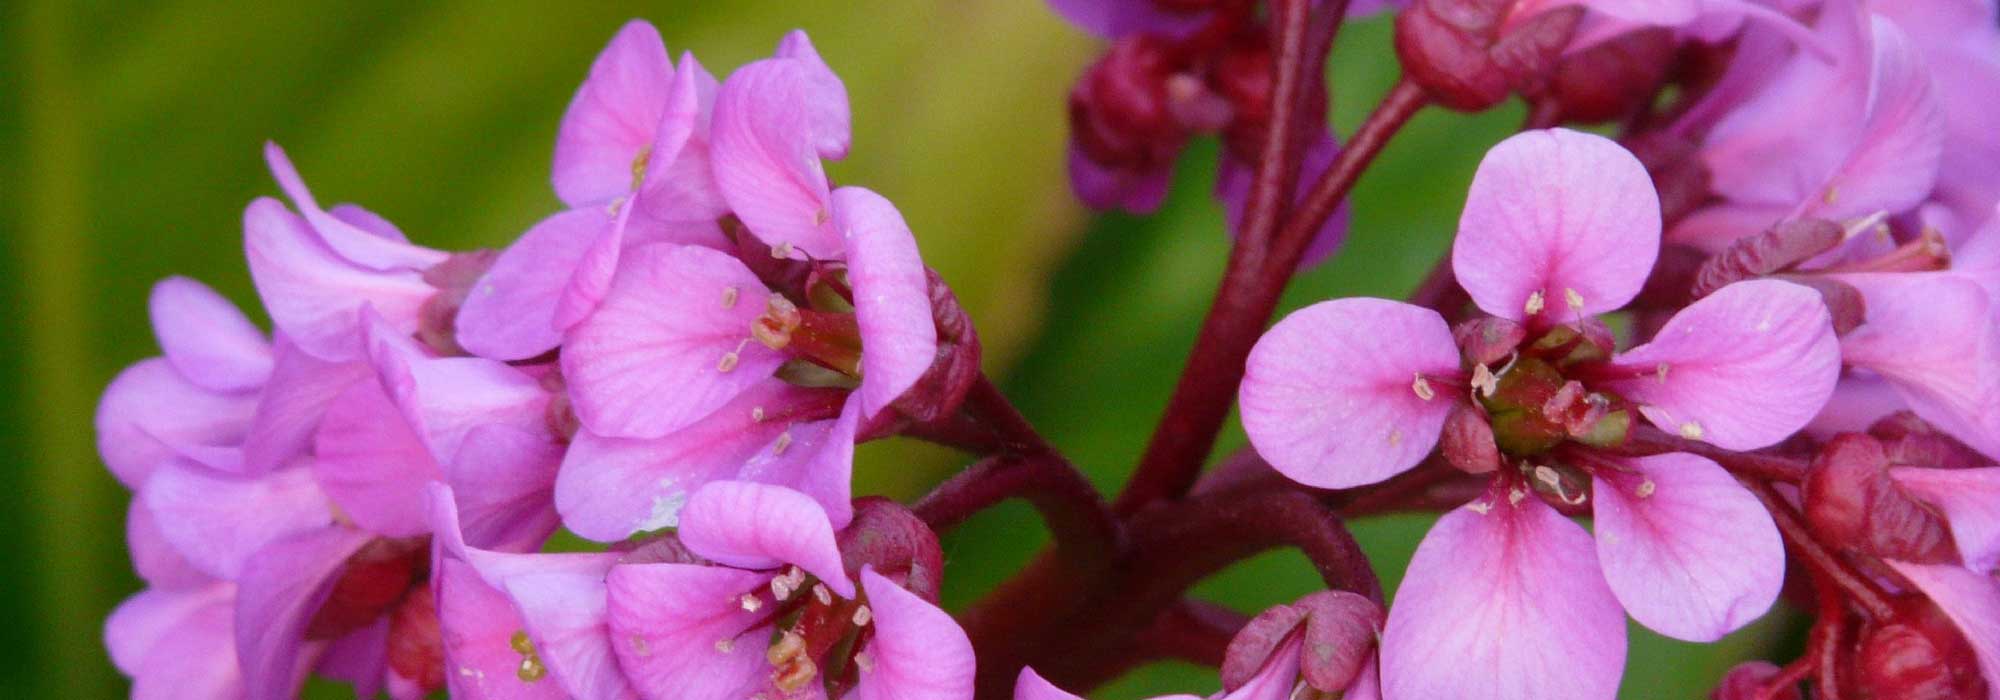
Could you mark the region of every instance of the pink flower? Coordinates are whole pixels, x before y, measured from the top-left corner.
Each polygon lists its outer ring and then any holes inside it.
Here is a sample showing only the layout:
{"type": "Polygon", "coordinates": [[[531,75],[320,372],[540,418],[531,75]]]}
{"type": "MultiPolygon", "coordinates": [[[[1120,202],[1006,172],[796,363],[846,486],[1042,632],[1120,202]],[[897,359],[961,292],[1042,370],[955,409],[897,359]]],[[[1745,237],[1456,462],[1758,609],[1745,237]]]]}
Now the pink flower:
{"type": "Polygon", "coordinates": [[[1314,486],[1341,488],[1373,483],[1407,470],[1429,454],[1455,410],[1484,413],[1502,458],[1487,494],[1444,517],[1419,548],[1390,616],[1383,644],[1383,688],[1392,697],[1608,697],[1615,689],[1623,658],[1622,610],[1664,635],[1710,641],[1757,618],[1775,598],[1783,575],[1783,550],[1767,513],[1720,466],[1691,454],[1624,457],[1593,447],[1622,443],[1635,411],[1666,431],[1737,450],[1769,446],[1805,426],[1830,395],[1839,372],[1839,351],[1826,310],[1814,291],[1782,282],[1754,281],[1731,285],[1683,309],[1648,342],[1618,354],[1590,316],[1619,309],[1639,291],[1659,247],[1658,203],[1644,169],[1631,155],[1602,137],[1555,129],[1516,135],[1491,150],[1474,178],[1452,257],[1457,278],[1481,310],[1501,319],[1468,326],[1465,350],[1436,312],[1395,302],[1353,298],[1320,303],[1280,321],[1252,351],[1240,399],[1245,427],[1258,451],[1286,476],[1314,486]],[[1568,507],[1594,502],[1596,540],[1543,502],[1544,497],[1568,507]],[[1516,327],[1511,340],[1489,334],[1516,327]]]}

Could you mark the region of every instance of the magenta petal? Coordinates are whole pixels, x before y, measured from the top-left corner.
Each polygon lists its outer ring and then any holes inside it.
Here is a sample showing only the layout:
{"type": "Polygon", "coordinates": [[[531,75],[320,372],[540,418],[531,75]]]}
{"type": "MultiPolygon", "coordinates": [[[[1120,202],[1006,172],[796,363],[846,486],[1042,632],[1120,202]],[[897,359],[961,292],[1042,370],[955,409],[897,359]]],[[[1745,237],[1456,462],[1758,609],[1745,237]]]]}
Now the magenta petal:
{"type": "Polygon", "coordinates": [[[454,558],[440,561],[434,573],[441,641],[446,655],[446,681],[451,697],[466,700],[563,700],[568,697],[560,684],[539,679],[533,682],[523,680],[518,672],[525,657],[511,646],[513,635],[524,629],[524,623],[506,596],[483,581],[470,565],[454,558]]]}
{"type": "Polygon", "coordinates": [[[332,585],[347,559],[373,538],[369,534],[347,527],[328,527],[301,533],[268,545],[247,562],[238,585],[235,638],[250,698],[278,698],[295,696],[304,677],[299,665],[306,626],[331,592],[332,585]]]}
{"type": "Polygon", "coordinates": [[[661,122],[673,73],[670,58],[656,28],[640,19],[628,22],[595,59],[589,75],[570,102],[559,129],[553,167],[553,183],[558,196],[569,206],[584,206],[624,195],[633,188],[635,160],[654,143],[656,128],[661,122]]]}
{"type": "Polygon", "coordinates": [[[271,350],[261,331],[231,302],[201,283],[184,277],[171,277],[155,284],[149,302],[151,321],[165,355],[183,377],[204,388],[220,392],[236,392],[256,389],[270,376],[273,362],[271,350]]]}
{"type": "Polygon", "coordinates": [[[148,585],[160,588],[187,588],[203,585],[212,578],[195,567],[174,547],[161,530],[158,521],[142,499],[134,498],[127,508],[126,539],[128,550],[135,570],[148,585]]]}
{"type": "Polygon", "coordinates": [[[860,388],[862,418],[872,419],[924,375],[936,359],[937,338],[930,300],[928,277],[911,231],[894,205],[877,193],[858,187],[844,187],[832,193],[835,224],[845,237],[849,264],[849,276],[863,347],[861,364],[864,380],[860,388]]]}
{"type": "Polygon", "coordinates": [[[848,578],[825,510],[805,494],[783,487],[739,481],[719,481],[708,484],[689,497],[678,532],[683,543],[691,552],[720,564],[745,569],[773,569],[790,563],[818,577],[841,597],[853,598],[854,586],[848,578]]]}
{"type": "Polygon", "coordinates": [[[362,306],[371,305],[401,331],[414,332],[419,309],[436,291],[413,270],[372,271],[351,265],[318,240],[302,220],[271,198],[258,198],[245,210],[245,243],[251,277],[276,327],[309,353],[326,360],[356,359],[360,354],[357,313],[362,306]]]}
{"type": "Polygon", "coordinates": [[[114,665],[128,675],[135,675],[156,650],[176,656],[183,652],[181,630],[194,618],[209,615],[229,616],[234,597],[234,584],[216,582],[207,585],[184,589],[146,589],[120,603],[105,620],[105,644],[114,665]]]}
{"type": "MultiPolygon", "coordinates": [[[[160,645],[130,672],[134,677],[131,699],[136,700],[207,700],[244,697],[243,679],[232,634],[234,619],[230,586],[222,585],[223,596],[207,601],[176,621],[168,632],[171,643],[160,645]]],[[[113,613],[112,625],[123,608],[113,613]]],[[[207,597],[197,592],[195,597],[207,597]]]]}
{"type": "Polygon", "coordinates": [[[94,416],[98,452],[113,475],[129,488],[138,489],[158,464],[177,455],[201,460],[213,468],[240,467],[229,460],[208,459],[241,442],[256,404],[255,394],[218,394],[190,383],[164,358],[150,358],[123,370],[106,389],[94,416]]]}
{"type": "Polygon", "coordinates": [[[1068,172],[1073,190],[1085,205],[1096,210],[1117,209],[1136,214],[1146,214],[1157,210],[1167,195],[1172,179],[1171,164],[1156,171],[1138,172],[1113,168],[1098,164],[1082,153],[1073,143],[1068,150],[1068,172]]]}
{"type": "Polygon", "coordinates": [[[1219,700],[1286,700],[1293,696],[1294,688],[1300,684],[1301,641],[1289,641],[1272,653],[1258,672],[1240,687],[1222,696],[1219,700]]]}
{"type": "Polygon", "coordinates": [[[970,700],[973,696],[975,656],[967,635],[947,613],[864,566],[860,579],[871,611],[876,636],[863,652],[870,656],[870,665],[861,667],[856,693],[857,700],[970,700]]]}
{"type": "Polygon", "coordinates": [[[338,219],[371,234],[396,242],[408,242],[408,238],[397,226],[380,215],[358,205],[350,203],[335,204],[328,210],[329,214],[338,219]]]}
{"type": "Polygon", "coordinates": [[[1873,40],[1866,120],[1851,150],[1817,193],[1808,193],[1807,210],[1816,216],[1833,219],[1865,216],[1878,211],[1900,212],[1916,206],[1932,192],[1945,146],[1944,115],[1933,93],[1931,74],[1919,52],[1907,36],[1886,18],[1872,17],[1873,40]]]}
{"type": "MultiPolygon", "coordinates": [[[[382,616],[367,625],[325,643],[313,671],[321,677],[351,684],[357,698],[372,698],[384,690],[385,682],[399,675],[387,665],[390,620],[388,616],[382,616]]],[[[388,682],[391,698],[406,697],[396,695],[396,683],[388,682]]]]}
{"type": "Polygon", "coordinates": [[[410,339],[369,316],[367,338],[371,347],[371,355],[384,388],[388,389],[399,411],[436,460],[443,461],[456,454],[467,432],[483,424],[503,424],[525,429],[546,430],[549,395],[536,378],[512,366],[485,358],[461,357],[434,358],[410,339]]]}
{"type": "Polygon", "coordinates": [[[283,466],[310,450],[313,436],[329,404],[355,382],[374,379],[371,367],[365,362],[327,362],[310,355],[281,335],[274,344],[275,367],[258,401],[243,447],[246,474],[260,474],[283,466]]]}
{"type": "Polygon", "coordinates": [[[745,610],[738,602],[738,597],[764,589],[770,575],[733,569],[684,564],[656,563],[617,566],[608,573],[609,622],[620,667],[648,700],[733,700],[749,697],[756,688],[767,686],[770,667],[763,654],[769,643],[769,627],[757,625],[767,613],[745,610]]]}
{"type": "Polygon", "coordinates": [[[1989,700],[2000,700],[2000,686],[1991,679],[2000,678],[2000,578],[1949,565],[1923,565],[1884,560],[1893,568],[1935,602],[1957,625],[1973,649],[1987,682],[1989,700]]]}
{"type": "Polygon", "coordinates": [[[1014,700],[1083,700],[1078,696],[1064,691],[1045,680],[1030,667],[1024,667],[1018,676],[1013,696],[1014,700]]]}
{"type": "Polygon", "coordinates": [[[1726,471],[1708,459],[1682,452],[1622,460],[1631,473],[1601,471],[1593,476],[1594,514],[1598,557],[1609,586],[1627,612],[1640,623],[1669,637],[1709,643],[1751,622],[1768,610],[1782,587],[1786,564],[1783,544],[1770,517],[1759,502],[1726,471]]]}
{"type": "Polygon", "coordinates": [[[266,142],[265,157],[274,177],[319,239],[343,261],[374,271],[411,270],[421,271],[442,262],[448,257],[447,253],[409,244],[405,239],[381,235],[380,231],[362,227],[322,210],[282,149],[272,142],[266,142]]]}
{"type": "Polygon", "coordinates": [[[1645,371],[1642,376],[1610,383],[1621,395],[1642,404],[1641,411],[1659,428],[1733,450],[1755,449],[1775,443],[1804,427],[1829,400],[1840,372],[1840,349],[1820,294],[1806,287],[1776,280],[1751,280],[1732,284],[1686,307],[1667,322],[1650,342],[1617,356],[1615,363],[1645,371]]]}
{"type": "Polygon", "coordinates": [[[390,537],[414,536],[429,531],[422,500],[425,484],[443,478],[436,460],[395,404],[375,382],[360,382],[351,387],[330,405],[316,435],[316,457],[311,467],[328,496],[357,526],[390,537]]]}
{"type": "Polygon", "coordinates": [[[637,205],[626,202],[615,205],[618,214],[594,234],[594,240],[585,248],[559,291],[549,322],[551,327],[559,332],[566,331],[593,313],[609,290],[617,270],[619,260],[626,245],[626,233],[637,205]]]}
{"type": "Polygon", "coordinates": [[[826,510],[827,517],[835,529],[845,528],[853,517],[852,496],[852,476],[856,431],[859,424],[859,393],[849,393],[836,418],[829,420],[796,422],[744,462],[738,479],[786,487],[809,495],[826,510]]]}
{"type": "MultiPolygon", "coordinates": [[[[828,442],[825,421],[795,422],[791,416],[801,410],[820,411],[838,396],[830,390],[804,390],[774,380],[751,387],[734,400],[699,421],[658,439],[640,440],[601,437],[587,430],[577,434],[566,454],[555,485],[555,504],[566,526],[583,537],[610,543],[638,532],[676,526],[689,494],[704,484],[718,479],[745,478],[796,486],[819,497],[826,490],[807,488],[818,481],[805,477],[826,473],[818,464],[828,442]],[[782,439],[786,444],[781,454],[771,454],[782,439]]],[[[848,453],[852,450],[850,427],[848,453]]]]}
{"type": "Polygon", "coordinates": [[[1389,614],[1382,642],[1383,692],[1389,698],[1491,698],[1509,700],[1600,700],[1615,696],[1626,652],[1625,625],[1619,603],[1606,585],[1589,534],[1534,497],[1517,490],[1511,495],[1497,490],[1440,518],[1415,553],[1389,614]]]}
{"type": "Polygon", "coordinates": [[[701,419],[751,386],[766,381],[784,360],[784,356],[751,339],[751,325],[765,311],[770,292],[739,260],[718,251],[687,246],[653,245],[628,251],[611,291],[595,314],[569,331],[561,361],[578,417],[593,432],[612,437],[656,438],[701,419]]]}
{"type": "Polygon", "coordinates": [[[553,505],[554,480],[563,456],[563,446],[545,435],[502,424],[487,424],[471,430],[450,462],[444,468],[445,481],[453,486],[463,518],[462,525],[465,538],[477,546],[510,551],[536,551],[560,523],[553,505]]]}
{"type": "Polygon", "coordinates": [[[830,218],[828,185],[815,143],[813,79],[806,63],[792,59],[765,59],[737,69],[720,88],[714,110],[711,136],[713,172],[719,189],[735,213],[755,236],[775,248],[790,247],[813,259],[841,258],[841,236],[827,224],[830,218]]]}
{"type": "Polygon", "coordinates": [[[1946,272],[1842,275],[1839,279],[1861,290],[1867,306],[1867,322],[1840,339],[1845,363],[1872,371],[1884,377],[1920,417],[1991,457],[2000,457],[2000,326],[1984,293],[1977,284],[1946,272]]]}
{"type": "Polygon", "coordinates": [[[234,580],[257,551],[268,544],[287,536],[324,527],[333,521],[320,488],[307,469],[283,469],[257,478],[236,477],[211,471],[183,459],[163,464],[139,493],[160,527],[160,533],[191,565],[214,578],[234,580]]]}
{"type": "Polygon", "coordinates": [[[517,575],[507,579],[504,588],[517,607],[526,625],[526,630],[540,657],[556,681],[575,698],[615,700],[637,697],[619,668],[613,652],[607,621],[606,583],[602,574],[560,572],[517,575]]]}
{"type": "Polygon", "coordinates": [[[2000,568],[2000,467],[1969,469],[1939,469],[1898,466],[1891,472],[1897,483],[1914,496],[1943,510],[1949,522],[1957,548],[1967,567],[1975,571],[1990,571],[2000,568]]]}
{"type": "Polygon", "coordinates": [[[843,82],[825,63],[803,30],[793,30],[783,37],[774,55],[780,58],[796,59],[805,66],[807,81],[804,94],[807,109],[813,129],[815,145],[821,157],[838,160],[847,156],[851,139],[851,120],[848,99],[843,82]]]}
{"type": "Polygon", "coordinates": [[[1471,185],[1451,257],[1457,279],[1481,309],[1492,315],[1518,320],[1534,315],[1557,322],[1619,309],[1639,292],[1658,254],[1661,226],[1658,197],[1645,167],[1625,148],[1604,137],[1561,129],[1519,133],[1495,145],[1482,160],[1471,185]]]}
{"type": "Polygon", "coordinates": [[[1279,471],[1300,483],[1325,488],[1344,488],[1377,482],[1408,469],[1430,452],[1456,400],[1450,387],[1435,380],[1458,375],[1458,351],[1449,328],[1438,314],[1420,307],[1380,299],[1352,298],[1319,303],[1288,315],[1260,339],[1249,356],[1239,399],[1244,426],[1254,447],[1279,471]]]}
{"type": "MultiPolygon", "coordinates": [[[[467,545],[459,513],[459,497],[446,484],[429,484],[426,489],[427,510],[434,533],[434,555],[437,560],[449,558],[467,562],[491,586],[502,587],[509,578],[526,574],[567,573],[602,578],[605,572],[622,556],[616,552],[565,553],[512,553],[475,548],[467,545]]],[[[464,497],[469,505],[477,501],[475,497],[464,497]]]]}
{"type": "Polygon", "coordinates": [[[535,357],[555,348],[562,338],[553,318],[565,287],[592,243],[612,225],[613,220],[601,207],[589,206],[561,212],[537,223],[500,254],[482,278],[470,289],[456,318],[456,339],[469,353],[493,359],[511,361],[535,357]]]}

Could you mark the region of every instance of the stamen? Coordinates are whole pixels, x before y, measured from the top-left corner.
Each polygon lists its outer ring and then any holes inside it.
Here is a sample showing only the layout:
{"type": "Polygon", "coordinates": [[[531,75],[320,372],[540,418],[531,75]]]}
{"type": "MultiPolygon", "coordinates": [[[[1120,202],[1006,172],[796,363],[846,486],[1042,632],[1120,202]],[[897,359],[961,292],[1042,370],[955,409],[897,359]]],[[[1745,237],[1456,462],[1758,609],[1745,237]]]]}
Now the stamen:
{"type": "Polygon", "coordinates": [[[751,409],[751,416],[754,422],[761,422],[765,419],[766,413],[764,407],[758,406],[751,409]]]}
{"type": "Polygon", "coordinates": [[[740,360],[738,352],[733,350],[724,354],[718,362],[716,367],[719,373],[727,373],[733,370],[737,365],[740,360]]]}
{"type": "Polygon", "coordinates": [[[811,659],[799,658],[792,663],[775,671],[772,678],[773,684],[785,693],[790,694],[799,691],[816,676],[817,668],[811,659]]]}
{"type": "Polygon", "coordinates": [[[1492,507],[1491,503],[1482,498],[1474,501],[1468,504],[1467,508],[1473,512],[1480,515],[1485,515],[1489,513],[1492,507]]]}
{"type": "Polygon", "coordinates": [[[1837,203],[1839,196],[1839,191],[1837,187],[1833,186],[1829,186],[1824,193],[1822,198],[1824,203],[1830,205],[1837,203]]]}
{"type": "Polygon", "coordinates": [[[728,654],[733,652],[734,644],[734,639],[724,639],[716,641],[714,646],[717,651],[724,654],[728,654]]]}
{"type": "Polygon", "coordinates": [[[805,654],[807,645],[803,636],[794,631],[786,630],[780,636],[767,650],[767,660],[772,666],[781,667],[796,658],[805,654]]]}
{"type": "Polygon", "coordinates": [[[635,635],[629,638],[629,644],[637,655],[642,657],[650,655],[650,646],[647,640],[640,636],[635,635]]]}
{"type": "Polygon", "coordinates": [[[872,610],[866,605],[861,605],[856,608],[852,617],[852,623],[858,627],[865,627],[872,621],[872,610]]]}
{"type": "Polygon", "coordinates": [[[775,600],[782,602],[790,598],[794,590],[793,586],[786,580],[782,577],[775,577],[770,582],[770,589],[772,592],[775,600]]]}
{"type": "Polygon", "coordinates": [[[1403,435],[1400,429],[1392,428],[1387,437],[1387,441],[1390,446],[1399,446],[1402,439],[1403,435]]]}
{"type": "Polygon", "coordinates": [[[1701,439],[1704,433],[1702,427],[1696,422],[1690,421],[1682,424],[1679,428],[1679,434],[1684,438],[1693,440],[1697,439],[1701,439]]]}
{"type": "Polygon", "coordinates": [[[1416,396],[1425,401],[1429,401],[1435,398],[1435,392],[1431,385],[1421,373],[1415,373],[1412,388],[1416,396]]]}
{"type": "Polygon", "coordinates": [[[1491,397],[1497,390],[1498,376],[1483,363],[1475,366],[1471,380],[1471,385],[1477,389],[1482,396],[1491,397]]]}
{"type": "Polygon", "coordinates": [[[641,148],[633,160],[631,169],[632,179],[631,189],[637,191],[640,187],[652,153],[653,148],[650,144],[641,148]]]}
{"type": "Polygon", "coordinates": [[[813,595],[818,602],[823,605],[829,605],[832,601],[832,595],[829,589],[823,584],[816,584],[812,590],[813,595]]]}
{"type": "Polygon", "coordinates": [[[1584,305],[1584,299],[1581,294],[1572,288],[1565,288],[1565,300],[1568,306],[1573,310],[1580,312],[1584,305]]]}
{"type": "Polygon", "coordinates": [[[772,248],[771,253],[772,257],[779,259],[789,258],[793,248],[792,244],[788,242],[781,242],[780,244],[772,248]]]}
{"type": "Polygon", "coordinates": [[[1517,505],[1527,496],[1527,490],[1516,487],[1510,490],[1508,497],[1509,505],[1517,505]]]}
{"type": "Polygon", "coordinates": [[[517,669],[517,677],[522,681],[531,683],[539,680],[546,676],[548,670],[542,663],[532,641],[524,630],[517,630],[509,639],[509,647],[522,656],[522,660],[517,669]]]}
{"type": "Polygon", "coordinates": [[[1650,497],[1656,490],[1656,483],[1649,479],[1646,479],[1636,488],[1635,493],[1638,498],[1643,499],[1650,497]]]}
{"type": "Polygon", "coordinates": [[[794,439],[788,429],[779,435],[774,443],[772,449],[773,456],[782,456],[784,452],[788,449],[794,439]]]}
{"type": "Polygon", "coordinates": [[[873,661],[871,656],[865,652],[854,654],[853,660],[854,664],[860,671],[865,673],[873,671],[873,661]]]}
{"type": "Polygon", "coordinates": [[[757,341],[774,350],[780,350],[789,345],[792,332],[798,328],[802,320],[798,308],[789,300],[780,295],[773,295],[767,298],[767,310],[752,323],[752,335],[757,341]]]}
{"type": "Polygon", "coordinates": [[[740,598],[740,605],[743,610],[747,612],[754,612],[760,609],[763,605],[762,600],[751,594],[745,593],[740,598]]]}
{"type": "Polygon", "coordinates": [[[1544,309],[1546,302],[1544,295],[1541,291],[1537,290],[1530,295],[1526,301],[1524,308],[1527,315],[1532,316],[1538,314],[1544,309]]]}

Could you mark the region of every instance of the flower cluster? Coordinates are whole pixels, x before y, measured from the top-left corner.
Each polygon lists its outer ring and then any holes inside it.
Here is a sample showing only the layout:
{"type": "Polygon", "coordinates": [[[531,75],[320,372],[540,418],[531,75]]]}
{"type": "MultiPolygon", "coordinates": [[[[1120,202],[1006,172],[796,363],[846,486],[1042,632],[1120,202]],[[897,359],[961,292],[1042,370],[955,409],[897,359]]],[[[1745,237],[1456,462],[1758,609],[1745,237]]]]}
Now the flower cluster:
{"type": "Polygon", "coordinates": [[[105,644],[138,698],[293,698],[310,676],[350,683],[361,697],[652,699],[1067,700],[1145,662],[1176,658],[1218,667],[1222,700],[1616,697],[1626,661],[1626,618],[1681,641],[1715,642],[1785,602],[1812,617],[1804,654],[1786,664],[1748,660],[1717,681],[1714,700],[1817,698],[2000,698],[2000,121],[2000,10],[1992,0],[1051,0],[1055,10],[1112,43],[1071,92],[1071,179],[1085,204],[1146,212],[1161,203],[1173,165],[1194,137],[1221,136],[1218,193],[1236,238],[1213,310],[1126,491],[1110,502],[982,374],[977,333],[890,200],[825,174],[852,146],[847,89],[802,32],[719,81],[689,54],[673,60],[651,24],[628,23],[598,57],[560,124],[551,180],[562,207],[502,250],[435,251],[358,205],[321,206],[281,148],[264,152],[285,200],[258,198],[244,212],[245,254],[270,333],[200,282],[172,277],[154,287],[149,310],[162,355],[128,367],[105,392],[96,420],[103,462],[133,494],[126,540],[145,587],[110,615],[105,644]],[[1528,103],[1528,125],[1490,148],[1472,176],[1453,246],[1411,299],[1339,298],[1298,309],[1265,329],[1299,264],[1332,254],[1345,230],[1344,197],[1396,130],[1421,108],[1483,111],[1517,95],[1528,103]],[[1054,535],[1051,550],[955,617],[939,607],[945,561],[937,533],[1017,496],[1033,504],[1054,535]],[[1403,79],[1342,147],[1326,128],[1325,58],[1343,21],[1392,8],[1403,79]],[[853,492],[856,443],[894,436],[929,440],[981,458],[913,505],[853,492]],[[1328,588],[1249,617],[1186,594],[1203,577],[1278,545],[1301,550],[1328,588]],[[1397,510],[1442,513],[1409,563],[1392,604],[1345,520],[1397,510]],[[1251,444],[1202,472],[1233,405],[1251,444]],[[602,546],[546,552],[559,528],[602,546]],[[1616,121],[1615,138],[1561,126],[1616,121]]]}
{"type": "Polygon", "coordinates": [[[309,672],[352,683],[361,696],[419,697],[445,687],[461,697],[743,697],[764,690],[773,698],[822,687],[830,696],[969,698],[966,636],[935,606],[941,563],[931,531],[896,505],[850,497],[853,444],[956,402],[949,371],[912,390],[969,338],[939,331],[937,314],[955,309],[924,268],[910,230],[889,200],[862,187],[830,187],[820,160],[845,156],[850,134],[845,89],[802,32],[786,36],[773,57],[740,68],[719,84],[690,54],[673,63],[652,26],[634,21],[611,40],[563,117],[554,159],[553,188],[566,205],[502,251],[444,252],[415,245],[384,219],[352,204],[322,208],[282,150],[267,146],[269,166],[292,204],[262,197],[244,213],[245,248],[251,273],[276,329],[270,339],[213,290],[174,277],[155,287],[150,308],[163,355],[128,368],[107,391],[97,418],[104,461],[136,493],[128,524],[134,562],[150,586],[111,615],[106,641],[140,697],[291,697],[309,672]],[[600,554],[535,554],[559,526],[614,546],[600,554]]]}

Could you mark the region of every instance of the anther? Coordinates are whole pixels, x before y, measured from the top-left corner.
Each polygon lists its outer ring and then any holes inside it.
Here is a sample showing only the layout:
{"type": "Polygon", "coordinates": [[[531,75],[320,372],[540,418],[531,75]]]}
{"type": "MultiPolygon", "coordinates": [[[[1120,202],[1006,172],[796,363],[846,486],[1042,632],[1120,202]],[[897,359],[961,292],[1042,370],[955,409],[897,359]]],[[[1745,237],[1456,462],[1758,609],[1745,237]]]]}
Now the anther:
{"type": "Polygon", "coordinates": [[[753,595],[745,593],[740,598],[740,607],[747,612],[754,612],[760,609],[763,605],[762,600],[753,595]]]}
{"type": "Polygon", "coordinates": [[[766,413],[764,408],[760,406],[751,408],[751,417],[754,422],[761,422],[765,419],[766,413]]]}
{"type": "Polygon", "coordinates": [[[1425,401],[1429,401],[1435,398],[1435,391],[1425,377],[1420,373],[1415,373],[1412,388],[1416,396],[1425,401]]]}
{"type": "Polygon", "coordinates": [[[715,642],[714,646],[717,651],[724,654],[728,654],[733,652],[734,644],[734,639],[722,639],[715,642]]]}
{"type": "Polygon", "coordinates": [[[1497,390],[1498,376],[1484,364],[1479,364],[1474,367],[1471,385],[1477,389],[1482,396],[1491,397],[1497,390]]]}
{"type": "Polygon", "coordinates": [[[741,359],[737,351],[733,350],[724,354],[719,360],[716,366],[718,372],[727,373],[733,370],[741,359]]]}
{"type": "Polygon", "coordinates": [[[1822,198],[1824,203],[1830,205],[1837,203],[1839,196],[1839,192],[1837,187],[1829,186],[1824,193],[1822,198]]]}
{"type": "Polygon", "coordinates": [[[647,145],[638,152],[632,163],[631,171],[632,177],[631,189],[637,191],[640,187],[652,153],[652,145],[647,145]]]}
{"type": "Polygon", "coordinates": [[[792,244],[788,242],[782,242],[772,248],[771,253],[772,257],[779,259],[789,258],[793,248],[792,244]]]}
{"type": "Polygon", "coordinates": [[[1483,499],[1479,499],[1467,504],[1467,508],[1477,514],[1481,515],[1485,515],[1489,513],[1491,509],[1491,503],[1483,499]]]}
{"type": "Polygon", "coordinates": [[[787,694],[799,691],[816,676],[817,668],[811,659],[799,658],[792,663],[780,668],[773,673],[772,681],[777,688],[787,694]]]}
{"type": "Polygon", "coordinates": [[[854,654],[853,660],[855,665],[860,671],[865,673],[873,671],[873,661],[871,656],[865,652],[854,654]]]}
{"type": "Polygon", "coordinates": [[[831,604],[832,600],[832,595],[829,589],[823,584],[815,584],[812,590],[814,597],[820,604],[824,605],[831,604]]]}
{"type": "Polygon", "coordinates": [[[773,667],[782,667],[806,653],[806,642],[802,635],[794,631],[786,630],[779,637],[767,650],[767,660],[773,667]]]}
{"type": "Polygon", "coordinates": [[[1635,493],[1638,498],[1643,499],[1650,497],[1656,490],[1656,483],[1649,479],[1646,479],[1636,488],[1635,493]]]}
{"type": "Polygon", "coordinates": [[[1565,300],[1568,306],[1572,309],[1580,312],[1584,305],[1584,299],[1581,294],[1572,288],[1565,288],[1565,300]]]}
{"type": "Polygon", "coordinates": [[[1532,316],[1540,313],[1545,306],[1546,301],[1543,293],[1539,290],[1532,293],[1526,301],[1524,308],[1526,314],[1532,316]]]}
{"type": "Polygon", "coordinates": [[[726,309],[734,307],[738,300],[739,296],[739,288],[732,286],[724,288],[721,299],[721,306],[726,309]]]}
{"type": "Polygon", "coordinates": [[[798,308],[789,300],[779,295],[773,294],[767,300],[767,310],[752,323],[752,335],[757,341],[774,350],[783,349],[789,344],[791,333],[798,328],[802,320],[798,308]]]}
{"type": "Polygon", "coordinates": [[[643,637],[635,635],[629,638],[629,644],[637,655],[642,657],[650,655],[650,646],[648,641],[643,637]]]}
{"type": "Polygon", "coordinates": [[[1526,497],[1527,493],[1526,489],[1515,488],[1510,490],[1508,497],[1509,505],[1517,505],[1526,497]]]}
{"type": "Polygon", "coordinates": [[[852,617],[852,623],[858,627],[865,627],[872,621],[872,610],[866,605],[861,605],[856,608],[852,617]]]}
{"type": "Polygon", "coordinates": [[[782,456],[792,443],[793,439],[788,429],[779,435],[772,447],[772,452],[773,456],[782,456]]]}
{"type": "Polygon", "coordinates": [[[1679,434],[1684,438],[1693,440],[1702,438],[1704,433],[1702,427],[1696,422],[1690,421],[1680,425],[1679,430],[1679,434]]]}

